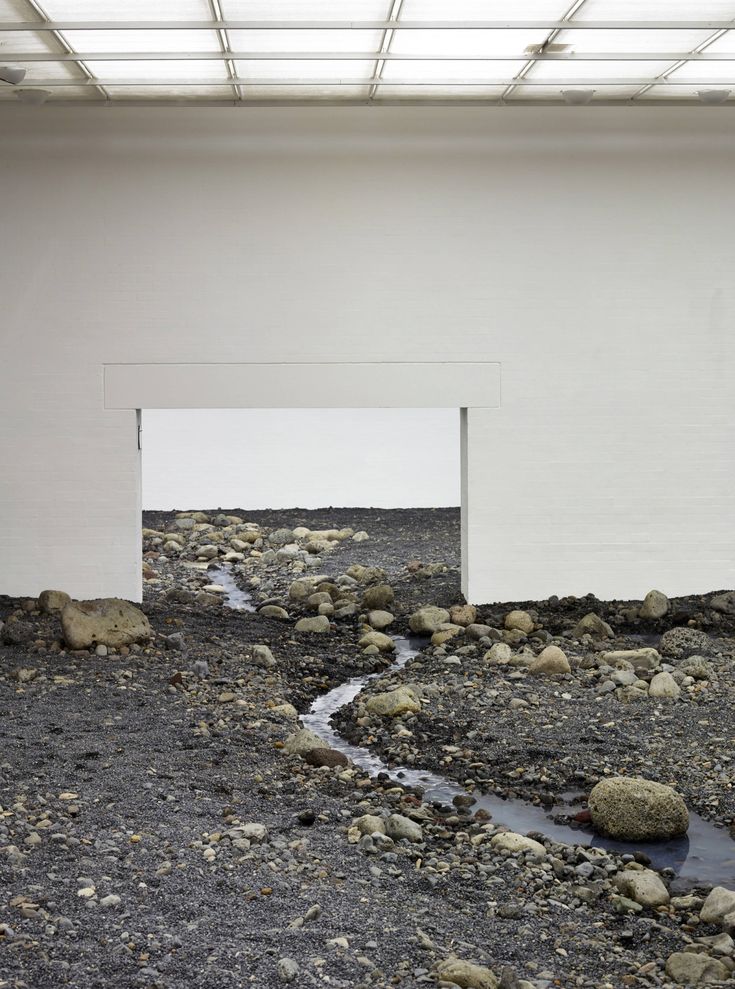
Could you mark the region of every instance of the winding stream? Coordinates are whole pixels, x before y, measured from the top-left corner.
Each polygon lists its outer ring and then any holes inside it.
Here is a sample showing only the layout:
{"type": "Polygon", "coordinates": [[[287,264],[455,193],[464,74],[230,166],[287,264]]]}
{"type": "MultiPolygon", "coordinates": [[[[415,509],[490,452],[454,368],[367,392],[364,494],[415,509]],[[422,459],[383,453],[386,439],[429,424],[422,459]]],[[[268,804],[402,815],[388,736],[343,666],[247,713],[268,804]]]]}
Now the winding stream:
{"type": "MultiPolygon", "coordinates": [[[[393,664],[385,670],[352,678],[315,699],[307,713],[301,716],[301,723],[323,739],[328,746],[342,752],[357,766],[373,777],[384,774],[395,782],[409,788],[421,788],[423,802],[449,807],[456,796],[468,796],[473,799],[472,812],[482,809],[491,815],[492,819],[519,833],[538,832],[559,843],[596,846],[620,853],[643,851],[656,869],[671,868],[677,875],[675,889],[681,890],[700,884],[735,886],[735,843],[724,829],[718,828],[690,811],[690,824],[687,836],[666,842],[646,843],[629,843],[607,839],[588,831],[556,822],[545,809],[523,800],[471,792],[452,780],[427,770],[389,766],[367,748],[352,745],[331,726],[332,715],[356,698],[368,683],[404,667],[425,645],[427,640],[392,636],[396,646],[393,664]]],[[[250,593],[238,587],[231,573],[224,569],[209,572],[225,590],[227,606],[242,611],[255,612],[250,593]]],[[[556,814],[564,809],[556,806],[556,814]]]]}

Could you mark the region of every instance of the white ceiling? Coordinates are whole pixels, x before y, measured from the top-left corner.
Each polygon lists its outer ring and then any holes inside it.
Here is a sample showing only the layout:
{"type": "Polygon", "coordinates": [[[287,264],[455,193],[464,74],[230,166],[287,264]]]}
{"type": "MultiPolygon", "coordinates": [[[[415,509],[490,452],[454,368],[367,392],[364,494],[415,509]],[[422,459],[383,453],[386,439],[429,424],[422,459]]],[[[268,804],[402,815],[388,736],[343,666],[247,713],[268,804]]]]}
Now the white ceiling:
{"type": "Polygon", "coordinates": [[[701,91],[732,90],[726,101],[735,106],[735,0],[523,0],[41,0],[0,0],[0,64],[26,68],[26,79],[17,87],[0,82],[0,99],[15,100],[19,90],[43,89],[54,102],[172,103],[430,103],[565,102],[564,91],[592,91],[592,103],[699,102],[701,91]]]}

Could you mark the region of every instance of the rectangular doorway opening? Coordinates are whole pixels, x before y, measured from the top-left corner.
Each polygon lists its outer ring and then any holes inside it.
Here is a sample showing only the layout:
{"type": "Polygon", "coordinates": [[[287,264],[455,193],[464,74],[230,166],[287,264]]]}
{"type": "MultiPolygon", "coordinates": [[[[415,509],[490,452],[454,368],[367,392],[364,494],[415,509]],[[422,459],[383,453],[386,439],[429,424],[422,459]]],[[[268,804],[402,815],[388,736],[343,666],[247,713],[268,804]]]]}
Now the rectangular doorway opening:
{"type": "MultiPolygon", "coordinates": [[[[460,410],[419,408],[269,409],[161,409],[141,411],[142,490],[143,526],[146,531],[171,531],[177,512],[203,512],[200,533],[216,532],[230,516],[268,533],[277,530],[343,534],[342,540],[302,536],[295,541],[301,551],[295,571],[314,562],[331,571],[341,561],[398,570],[407,565],[445,564],[459,575],[461,559],[460,516],[461,489],[460,410]]],[[[243,545],[244,540],[229,532],[227,541],[217,545],[218,558],[232,563],[275,548],[267,541],[243,545]]],[[[196,549],[203,537],[192,540],[183,527],[178,541],[170,538],[167,552],[197,560],[196,549]]]]}

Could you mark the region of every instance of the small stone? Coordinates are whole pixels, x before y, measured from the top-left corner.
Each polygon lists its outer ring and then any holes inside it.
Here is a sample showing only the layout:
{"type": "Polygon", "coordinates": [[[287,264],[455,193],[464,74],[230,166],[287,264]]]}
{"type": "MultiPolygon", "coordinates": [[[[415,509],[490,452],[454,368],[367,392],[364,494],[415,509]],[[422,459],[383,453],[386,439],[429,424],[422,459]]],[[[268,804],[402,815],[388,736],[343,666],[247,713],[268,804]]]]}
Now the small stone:
{"type": "Polygon", "coordinates": [[[513,655],[511,646],[506,643],[496,642],[484,656],[484,661],[495,665],[508,663],[513,655]]]}
{"type": "Polygon", "coordinates": [[[303,756],[308,752],[314,749],[324,748],[325,744],[323,740],[309,729],[304,728],[289,736],[284,743],[283,751],[288,754],[303,756]]]}
{"type": "Polygon", "coordinates": [[[386,609],[393,604],[395,596],[393,589],[390,585],[384,583],[374,585],[365,589],[363,596],[363,605],[365,609],[386,609]]]}
{"type": "Polygon", "coordinates": [[[405,839],[411,842],[420,842],[424,839],[422,829],[419,824],[400,814],[392,814],[387,819],[385,823],[385,830],[388,836],[395,841],[405,839]]]}
{"type": "Polygon", "coordinates": [[[365,705],[368,712],[383,717],[396,717],[408,713],[418,713],[421,709],[420,702],[413,690],[404,686],[393,690],[373,695],[368,698],[365,705]]]}
{"type": "Polygon", "coordinates": [[[304,756],[305,761],[310,765],[316,767],[327,767],[331,768],[339,766],[345,766],[349,765],[349,759],[343,753],[331,748],[326,747],[320,748],[310,749],[304,756]]]}
{"type": "Polygon", "coordinates": [[[735,892],[722,886],[718,886],[713,888],[705,900],[700,913],[700,918],[703,923],[710,923],[721,924],[726,916],[735,910],[735,892]]]}
{"type": "Polygon", "coordinates": [[[534,622],[530,615],[526,612],[521,610],[514,610],[506,615],[504,621],[504,627],[509,630],[517,630],[527,635],[533,631],[535,626],[534,622]]]}
{"type": "Polygon", "coordinates": [[[668,890],[656,872],[642,868],[641,870],[625,870],[617,874],[615,878],[615,884],[620,892],[644,907],[653,908],[665,905],[670,901],[668,890]]]}
{"type": "Polygon", "coordinates": [[[666,699],[678,699],[681,693],[681,689],[674,678],[671,673],[665,671],[656,674],[651,680],[649,688],[649,695],[652,697],[666,699]]]}
{"type": "Polygon", "coordinates": [[[409,626],[412,632],[418,635],[431,635],[438,629],[440,625],[449,621],[449,612],[442,608],[430,605],[419,609],[410,616],[409,621],[409,626]]]}
{"type": "Polygon", "coordinates": [[[530,673],[536,675],[555,675],[569,673],[572,671],[566,655],[558,646],[550,645],[545,648],[531,663],[529,669],[530,673]]]}
{"type": "Polygon", "coordinates": [[[298,975],[300,970],[299,965],[292,959],[286,957],[279,960],[277,964],[277,971],[279,979],[285,983],[290,983],[294,981],[298,975]]]}
{"type": "Polygon", "coordinates": [[[449,609],[450,622],[459,626],[466,627],[476,622],[477,614],[477,610],[475,606],[467,604],[455,605],[449,609]]]}
{"type": "Polygon", "coordinates": [[[353,822],[353,826],[357,828],[362,834],[386,833],[386,825],[384,819],[377,815],[367,814],[358,818],[353,822]]]}
{"type": "Polygon", "coordinates": [[[464,989],[499,989],[499,981],[492,971],[488,968],[455,958],[450,958],[436,965],[436,975],[440,980],[452,983],[464,989]]]}
{"type": "Polygon", "coordinates": [[[330,625],[329,618],[323,614],[311,617],[305,617],[296,622],[295,629],[297,632],[301,632],[322,634],[330,631],[330,625]]]}
{"type": "Polygon", "coordinates": [[[685,952],[676,952],[668,957],[665,968],[667,976],[681,985],[693,986],[709,984],[716,982],[725,981],[729,978],[730,971],[723,963],[704,954],[685,952]]]}
{"type": "Polygon", "coordinates": [[[121,901],[121,897],[116,894],[109,894],[99,900],[99,905],[104,909],[113,909],[120,905],[121,901]]]}
{"type": "Polygon", "coordinates": [[[602,619],[596,614],[592,612],[584,616],[577,624],[571,634],[573,638],[581,638],[585,635],[589,635],[595,638],[612,638],[614,635],[612,628],[602,619]]]}
{"type": "Polygon", "coordinates": [[[370,611],[367,616],[367,620],[371,627],[379,631],[381,631],[394,622],[395,618],[391,612],[379,609],[370,611]]]}
{"type": "Polygon", "coordinates": [[[526,854],[537,860],[545,859],[548,853],[544,845],[539,842],[520,834],[512,832],[502,832],[493,836],[490,843],[493,848],[501,851],[505,850],[513,854],[521,853],[526,854]]]}
{"type": "Polygon", "coordinates": [[[375,629],[362,635],[357,644],[363,649],[369,646],[374,646],[381,652],[393,651],[395,648],[395,644],[392,638],[388,635],[375,629]]]}
{"type": "Polygon", "coordinates": [[[50,614],[60,612],[72,600],[69,594],[65,592],[57,590],[43,590],[38,598],[38,607],[43,613],[50,614]]]}

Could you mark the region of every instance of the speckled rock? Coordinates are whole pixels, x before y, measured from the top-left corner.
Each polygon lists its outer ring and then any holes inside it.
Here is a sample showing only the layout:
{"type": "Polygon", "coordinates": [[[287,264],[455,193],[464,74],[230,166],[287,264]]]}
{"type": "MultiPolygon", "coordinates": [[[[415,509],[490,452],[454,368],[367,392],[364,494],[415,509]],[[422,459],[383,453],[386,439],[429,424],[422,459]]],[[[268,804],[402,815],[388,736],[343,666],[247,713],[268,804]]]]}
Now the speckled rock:
{"type": "Polygon", "coordinates": [[[589,796],[588,805],[595,830],[606,836],[622,840],[655,841],[683,835],[688,830],[689,816],[683,798],[672,787],[642,778],[618,776],[601,780],[592,790],[589,796]]]}

